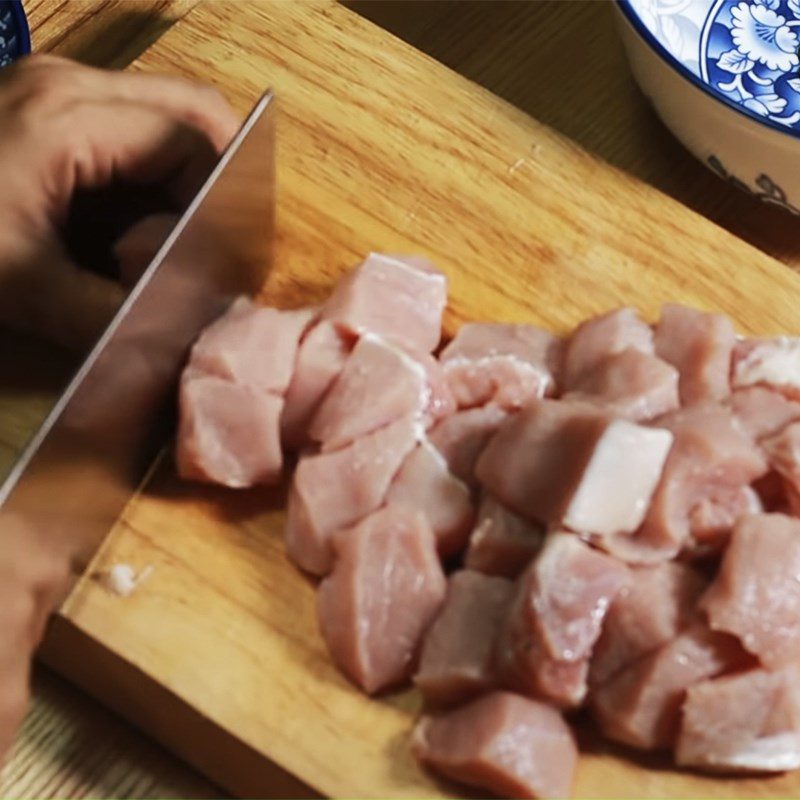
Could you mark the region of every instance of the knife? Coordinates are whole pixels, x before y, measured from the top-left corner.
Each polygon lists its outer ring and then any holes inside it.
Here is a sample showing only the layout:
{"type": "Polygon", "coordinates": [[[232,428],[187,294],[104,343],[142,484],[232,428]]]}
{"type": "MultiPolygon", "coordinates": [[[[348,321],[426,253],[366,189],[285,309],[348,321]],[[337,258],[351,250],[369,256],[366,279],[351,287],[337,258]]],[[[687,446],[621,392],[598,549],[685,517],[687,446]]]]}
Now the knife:
{"type": "Polygon", "coordinates": [[[81,574],[139,486],[174,426],[177,381],[191,345],[199,331],[222,312],[236,295],[256,292],[262,287],[270,261],[274,226],[274,98],[269,91],[256,104],[228,148],[21,455],[0,487],[0,541],[5,521],[23,525],[53,548],[64,548],[76,574],[81,574]]]}

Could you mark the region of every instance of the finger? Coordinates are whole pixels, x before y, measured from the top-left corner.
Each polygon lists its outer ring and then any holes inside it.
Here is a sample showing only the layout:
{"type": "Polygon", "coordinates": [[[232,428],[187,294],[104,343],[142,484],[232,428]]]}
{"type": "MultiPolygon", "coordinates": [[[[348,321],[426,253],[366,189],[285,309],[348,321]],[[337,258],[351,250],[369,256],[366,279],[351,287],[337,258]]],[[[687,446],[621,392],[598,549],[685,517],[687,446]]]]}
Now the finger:
{"type": "Polygon", "coordinates": [[[217,158],[205,137],[193,129],[176,123],[165,113],[136,104],[123,102],[101,103],[83,103],[72,111],[68,120],[62,123],[63,131],[41,183],[50,187],[53,222],[59,223],[75,190],[100,188],[120,179],[137,183],[173,182],[177,194],[185,193],[186,187],[205,177],[217,158]]]}
{"type": "Polygon", "coordinates": [[[113,251],[118,263],[120,281],[127,286],[132,286],[138,279],[149,264],[177,222],[179,216],[168,214],[158,214],[144,218],[128,230],[114,245],[113,251]]]}
{"type": "Polygon", "coordinates": [[[124,299],[125,291],[119,284],[79,268],[54,249],[51,256],[37,258],[36,262],[15,265],[0,272],[0,322],[21,331],[38,335],[72,349],[82,350],[92,345],[108,324],[124,299]]]}
{"type": "Polygon", "coordinates": [[[224,149],[238,130],[240,119],[220,92],[212,87],[174,76],[128,72],[103,73],[118,99],[145,104],[160,109],[178,121],[202,131],[211,141],[218,153],[224,149]]]}
{"type": "Polygon", "coordinates": [[[61,57],[43,54],[37,54],[23,59],[4,72],[0,81],[14,85],[24,94],[47,94],[49,104],[58,107],[63,101],[70,104],[84,100],[107,102],[124,101],[141,104],[160,110],[179,122],[196,129],[210,140],[218,154],[224,149],[239,127],[240,120],[221,93],[213,87],[176,76],[104,70],[84,65],[61,57]],[[27,79],[19,81],[20,73],[27,79]]]}

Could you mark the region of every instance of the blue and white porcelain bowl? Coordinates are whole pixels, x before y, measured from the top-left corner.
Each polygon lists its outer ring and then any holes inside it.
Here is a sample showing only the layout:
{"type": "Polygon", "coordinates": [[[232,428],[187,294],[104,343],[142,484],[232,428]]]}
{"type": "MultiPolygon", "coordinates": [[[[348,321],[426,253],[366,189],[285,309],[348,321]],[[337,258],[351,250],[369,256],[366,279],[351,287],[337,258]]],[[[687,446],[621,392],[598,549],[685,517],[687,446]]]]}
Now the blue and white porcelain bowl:
{"type": "Polygon", "coordinates": [[[636,80],[666,125],[695,155],[726,180],[769,203],[800,215],[800,6],[800,0],[621,0],[616,4],[622,36],[636,80]]]}
{"type": "Polygon", "coordinates": [[[31,52],[31,45],[29,29],[26,16],[20,0],[0,0],[0,68],[8,65],[20,57],[31,52]]]}

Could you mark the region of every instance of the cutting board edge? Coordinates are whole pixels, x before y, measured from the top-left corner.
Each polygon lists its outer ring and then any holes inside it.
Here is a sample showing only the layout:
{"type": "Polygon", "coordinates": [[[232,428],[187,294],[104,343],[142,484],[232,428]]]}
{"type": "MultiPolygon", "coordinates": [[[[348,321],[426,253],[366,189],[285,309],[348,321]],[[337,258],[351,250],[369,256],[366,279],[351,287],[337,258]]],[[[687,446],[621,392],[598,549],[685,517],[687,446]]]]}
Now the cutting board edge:
{"type": "Polygon", "coordinates": [[[239,797],[292,798],[319,798],[324,796],[315,788],[307,784],[193,707],[175,693],[63,615],[57,612],[51,619],[36,656],[39,661],[130,722],[222,788],[239,797]]]}

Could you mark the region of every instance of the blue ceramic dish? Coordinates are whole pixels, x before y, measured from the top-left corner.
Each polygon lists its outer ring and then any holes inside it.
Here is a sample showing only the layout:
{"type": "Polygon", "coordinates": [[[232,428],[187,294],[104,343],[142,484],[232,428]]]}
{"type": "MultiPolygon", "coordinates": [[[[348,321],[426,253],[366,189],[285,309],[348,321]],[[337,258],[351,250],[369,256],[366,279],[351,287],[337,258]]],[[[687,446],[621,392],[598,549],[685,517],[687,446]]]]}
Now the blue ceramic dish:
{"type": "Polygon", "coordinates": [[[28,22],[22,4],[19,0],[0,0],[0,67],[7,66],[18,58],[31,52],[31,43],[28,22]]]}
{"type": "Polygon", "coordinates": [[[617,7],[621,31],[635,77],[665,123],[691,151],[724,178],[764,200],[800,214],[800,8],[800,0],[619,0],[617,7]]]}

